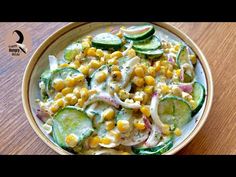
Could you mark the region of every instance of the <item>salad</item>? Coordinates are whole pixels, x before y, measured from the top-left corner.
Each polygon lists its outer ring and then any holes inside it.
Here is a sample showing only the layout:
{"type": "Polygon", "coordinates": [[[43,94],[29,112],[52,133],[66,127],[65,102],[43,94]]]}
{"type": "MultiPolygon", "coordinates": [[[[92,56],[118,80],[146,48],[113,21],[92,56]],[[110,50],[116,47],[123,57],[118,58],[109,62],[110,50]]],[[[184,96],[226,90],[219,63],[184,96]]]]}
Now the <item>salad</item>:
{"type": "Polygon", "coordinates": [[[39,107],[37,111],[37,116],[43,123],[42,127],[45,133],[49,135],[56,144],[66,150],[75,154],[135,154],[140,155],[163,154],[172,148],[176,137],[181,136],[183,127],[198,113],[205,100],[205,87],[197,81],[195,75],[195,66],[198,58],[185,44],[176,41],[163,39],[153,25],[147,24],[127,27],[122,26],[118,29],[84,37],[66,47],[62,59],[49,54],[49,67],[41,74],[39,85],[41,96],[37,100],[39,107]]]}

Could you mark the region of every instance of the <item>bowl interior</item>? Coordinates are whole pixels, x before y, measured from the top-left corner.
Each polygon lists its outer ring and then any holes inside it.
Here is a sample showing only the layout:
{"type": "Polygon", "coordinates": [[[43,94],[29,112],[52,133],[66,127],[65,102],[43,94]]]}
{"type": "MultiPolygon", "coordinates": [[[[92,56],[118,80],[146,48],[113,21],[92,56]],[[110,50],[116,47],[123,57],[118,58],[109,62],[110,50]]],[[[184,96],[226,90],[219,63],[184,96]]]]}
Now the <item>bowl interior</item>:
{"type": "MultiPolygon", "coordinates": [[[[38,59],[37,63],[34,67],[30,78],[29,89],[28,96],[29,94],[29,100],[30,108],[36,123],[42,132],[45,131],[41,128],[42,122],[36,117],[36,110],[38,106],[35,100],[40,98],[40,91],[38,86],[39,80],[41,74],[45,69],[49,67],[48,59],[48,55],[54,55],[60,59],[63,55],[63,50],[66,46],[84,36],[90,34],[95,34],[101,32],[107,31],[114,28],[122,26],[128,26],[136,24],[145,24],[140,22],[141,23],[87,23],[82,25],[78,25],[78,26],[66,32],[58,38],[51,43],[44,51],[38,59]]],[[[206,99],[201,109],[185,127],[184,125],[182,136],[176,138],[172,150],[186,139],[196,127],[198,122],[202,115],[206,105],[206,99]]],[[[156,31],[156,35],[169,40],[173,40],[185,43],[184,41],[174,34],[160,26],[154,24],[156,31]]],[[[198,59],[196,66],[196,80],[201,83],[207,88],[206,74],[204,72],[202,65],[198,59]]],[[[44,137],[45,135],[55,146],[59,146],[53,142],[52,138],[44,133],[44,137]]],[[[192,49],[189,50],[192,52],[192,49]]]]}

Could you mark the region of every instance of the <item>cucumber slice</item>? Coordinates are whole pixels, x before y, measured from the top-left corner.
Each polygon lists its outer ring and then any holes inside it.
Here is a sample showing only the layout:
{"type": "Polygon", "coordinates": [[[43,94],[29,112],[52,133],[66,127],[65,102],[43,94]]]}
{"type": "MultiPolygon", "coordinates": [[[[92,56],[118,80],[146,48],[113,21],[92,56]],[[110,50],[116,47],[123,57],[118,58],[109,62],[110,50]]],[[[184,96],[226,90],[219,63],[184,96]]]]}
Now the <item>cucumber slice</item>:
{"type": "Polygon", "coordinates": [[[53,119],[53,138],[56,143],[60,146],[64,148],[68,148],[68,146],[65,141],[66,136],[72,133],[76,135],[78,138],[78,142],[80,143],[85,139],[92,134],[93,130],[94,131],[92,127],[92,123],[88,116],[81,110],[73,106],[68,106],[57,112],[53,119]]]}
{"type": "Polygon", "coordinates": [[[179,67],[185,63],[189,63],[188,54],[187,47],[183,45],[180,47],[179,53],[178,51],[177,55],[176,60],[178,67],[179,67]]]}
{"type": "Polygon", "coordinates": [[[176,126],[181,128],[182,127],[191,120],[191,109],[188,103],[183,99],[179,97],[173,96],[167,96],[162,99],[161,99],[159,104],[158,111],[160,118],[163,123],[169,124],[173,124],[176,126]]]}
{"type": "Polygon", "coordinates": [[[97,35],[92,39],[92,46],[94,46],[94,47],[106,50],[107,49],[112,49],[116,50],[120,48],[122,44],[122,43],[121,39],[117,36],[110,33],[101,33],[97,35]]]}
{"type": "Polygon", "coordinates": [[[96,89],[97,91],[101,90],[99,91],[104,90],[102,91],[106,90],[107,84],[107,82],[105,81],[101,83],[98,83],[96,80],[96,74],[102,71],[106,73],[108,76],[108,67],[105,65],[103,65],[95,71],[91,76],[90,79],[91,77],[90,84],[90,88],[92,89],[96,89]]]}
{"type": "Polygon", "coordinates": [[[79,54],[80,51],[82,51],[82,44],[78,43],[73,43],[67,47],[64,51],[64,56],[65,60],[70,62],[74,59],[77,54],[79,54]]]}
{"type": "Polygon", "coordinates": [[[140,155],[160,155],[166,152],[172,148],[173,147],[173,143],[174,141],[172,136],[165,138],[158,146],[150,148],[142,147],[132,147],[132,150],[135,154],[140,155]]]}
{"type": "MultiPolygon", "coordinates": [[[[131,34],[133,35],[129,34],[124,34],[124,37],[127,39],[133,40],[134,41],[143,40],[151,36],[155,33],[155,29],[154,26],[150,25],[145,25],[151,28],[149,30],[144,32],[140,34],[131,34]]],[[[140,28],[144,28],[146,26],[132,26],[126,29],[129,30],[136,29],[140,28]]]]}
{"type": "Polygon", "coordinates": [[[149,50],[154,50],[160,47],[161,45],[161,43],[159,39],[155,36],[154,35],[151,39],[147,40],[146,40],[143,42],[138,42],[133,44],[133,48],[137,50],[146,50],[144,51],[149,50]]]}
{"type": "Polygon", "coordinates": [[[197,82],[195,82],[193,86],[193,92],[192,94],[193,98],[197,105],[195,109],[192,112],[192,116],[196,115],[203,105],[205,98],[205,89],[203,85],[197,82]]]}
{"type": "Polygon", "coordinates": [[[139,54],[144,55],[148,57],[159,58],[161,55],[162,57],[163,52],[164,54],[163,50],[159,49],[155,49],[157,50],[146,50],[148,51],[140,50],[134,50],[139,54]]]}
{"type": "MultiPolygon", "coordinates": [[[[54,94],[54,90],[52,86],[54,79],[59,78],[63,79],[63,81],[66,77],[71,76],[73,76],[80,73],[81,72],[73,68],[67,67],[66,68],[62,68],[54,70],[52,73],[50,78],[49,79],[47,86],[48,93],[50,96],[53,92],[54,94]]],[[[87,83],[85,80],[85,85],[87,88],[87,83]]]]}

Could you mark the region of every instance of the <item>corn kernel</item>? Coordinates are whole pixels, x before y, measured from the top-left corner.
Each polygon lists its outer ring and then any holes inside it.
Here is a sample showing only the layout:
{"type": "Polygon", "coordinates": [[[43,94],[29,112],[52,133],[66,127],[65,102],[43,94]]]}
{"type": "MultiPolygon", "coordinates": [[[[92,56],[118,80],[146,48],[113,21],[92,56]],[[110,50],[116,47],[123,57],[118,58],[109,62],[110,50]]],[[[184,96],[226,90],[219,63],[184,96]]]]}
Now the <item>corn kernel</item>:
{"type": "Polygon", "coordinates": [[[167,85],[163,85],[161,89],[161,91],[163,94],[167,94],[170,90],[169,86],[167,85]]]}
{"type": "Polygon", "coordinates": [[[162,130],[163,134],[168,135],[170,134],[170,126],[168,124],[164,124],[162,128],[162,130]]]}
{"type": "Polygon", "coordinates": [[[146,117],[150,117],[150,115],[151,115],[149,106],[142,106],[140,109],[140,110],[146,117]]]}
{"type": "Polygon", "coordinates": [[[140,77],[144,77],[145,74],[144,71],[143,67],[139,66],[135,68],[134,72],[136,76],[140,77]]]}
{"type": "Polygon", "coordinates": [[[117,59],[122,57],[123,55],[120,51],[116,51],[111,54],[111,58],[117,58],[117,59]]]}
{"type": "Polygon", "coordinates": [[[112,130],[115,126],[114,121],[106,121],[105,124],[107,132],[108,131],[112,130]]]}
{"type": "Polygon", "coordinates": [[[180,48],[180,45],[178,44],[176,44],[174,48],[176,52],[178,52],[180,48]]]}
{"type": "Polygon", "coordinates": [[[169,53],[170,49],[168,48],[164,49],[165,54],[166,53],[169,53]]]}
{"type": "Polygon", "coordinates": [[[122,77],[122,76],[120,71],[113,71],[111,74],[111,75],[113,79],[114,80],[119,81],[122,77]]]}
{"type": "Polygon", "coordinates": [[[197,105],[196,102],[194,100],[190,100],[189,102],[193,110],[194,109],[198,106],[197,105]]]}
{"type": "Polygon", "coordinates": [[[96,56],[100,57],[100,58],[104,56],[104,54],[102,50],[101,49],[97,49],[96,52],[96,56]]]}
{"type": "Polygon", "coordinates": [[[79,98],[77,103],[79,107],[83,107],[84,101],[81,97],[80,100],[79,98]]]}
{"type": "Polygon", "coordinates": [[[87,100],[89,95],[88,94],[88,89],[86,88],[82,88],[80,92],[81,96],[81,97],[85,102],[87,100]]]}
{"type": "Polygon", "coordinates": [[[96,81],[100,83],[105,81],[107,77],[107,74],[103,71],[99,71],[101,72],[96,73],[95,80],[96,78],[96,81]]]}
{"type": "Polygon", "coordinates": [[[53,104],[50,108],[50,110],[52,113],[56,113],[57,112],[59,108],[57,104],[53,104]]]}
{"type": "Polygon", "coordinates": [[[107,60],[111,59],[111,54],[108,54],[108,53],[104,55],[106,60],[109,61],[107,60]]]}
{"type": "Polygon", "coordinates": [[[97,90],[93,89],[92,89],[88,91],[88,95],[90,96],[97,93],[97,90]]]}
{"type": "Polygon", "coordinates": [[[144,79],[136,76],[133,78],[133,82],[136,86],[141,87],[143,86],[145,82],[144,79]]]}
{"type": "Polygon", "coordinates": [[[169,68],[166,72],[166,77],[168,78],[172,78],[173,74],[171,70],[170,72],[169,68]]]}
{"type": "Polygon", "coordinates": [[[192,62],[192,64],[196,64],[197,60],[196,55],[192,54],[194,55],[190,55],[190,58],[192,62]]]}
{"type": "Polygon", "coordinates": [[[105,57],[101,57],[100,60],[101,65],[102,65],[106,64],[106,60],[105,57]]]}
{"type": "Polygon", "coordinates": [[[167,66],[168,64],[169,63],[165,60],[161,60],[163,61],[160,61],[161,66],[167,66]]]}
{"type": "Polygon", "coordinates": [[[55,95],[54,100],[57,100],[63,97],[63,94],[60,92],[59,92],[55,95]]]}
{"type": "Polygon", "coordinates": [[[78,138],[75,134],[71,133],[72,134],[67,135],[65,139],[66,144],[70,147],[72,148],[76,146],[78,143],[78,138]]]}
{"type": "Polygon", "coordinates": [[[155,65],[154,66],[156,70],[156,72],[160,71],[161,67],[160,61],[155,62],[155,65]]]}
{"type": "Polygon", "coordinates": [[[154,87],[154,86],[147,85],[149,86],[145,86],[144,91],[146,93],[151,95],[153,93],[154,87]]]}
{"type": "Polygon", "coordinates": [[[89,48],[90,47],[90,43],[88,41],[84,41],[82,42],[82,46],[85,50],[85,48],[89,48]]]}
{"type": "Polygon", "coordinates": [[[111,139],[107,137],[103,137],[102,139],[101,137],[100,143],[105,144],[110,144],[111,143],[111,139]]]}
{"type": "Polygon", "coordinates": [[[118,64],[118,60],[116,58],[113,58],[109,59],[107,63],[113,65],[117,65],[118,64]]]}
{"type": "Polygon", "coordinates": [[[119,131],[123,133],[124,132],[125,132],[130,128],[129,121],[125,120],[121,120],[117,121],[117,127],[119,131]]]}
{"type": "Polygon", "coordinates": [[[65,87],[67,88],[64,88],[61,92],[64,96],[68,94],[68,93],[72,93],[73,92],[73,88],[69,87],[65,87]]]}
{"type": "Polygon", "coordinates": [[[119,91],[119,95],[120,99],[124,100],[128,98],[129,98],[130,95],[129,92],[126,91],[122,89],[122,90],[119,91]]]}
{"type": "Polygon", "coordinates": [[[74,87],[75,83],[75,79],[71,77],[67,77],[65,80],[65,85],[68,87],[74,87]]]}
{"type": "Polygon", "coordinates": [[[69,64],[67,63],[63,63],[59,65],[60,68],[64,68],[69,66],[69,64]]]}
{"type": "Polygon", "coordinates": [[[73,90],[74,95],[78,98],[80,98],[81,97],[80,92],[80,88],[79,87],[75,87],[73,90]]]}
{"type": "Polygon", "coordinates": [[[177,136],[181,136],[182,135],[182,131],[178,128],[177,127],[174,131],[174,134],[177,136]]]}
{"type": "Polygon", "coordinates": [[[74,76],[73,77],[76,83],[77,82],[82,83],[84,81],[85,77],[82,73],[80,73],[74,76]]]}
{"type": "Polygon", "coordinates": [[[53,88],[57,91],[61,91],[65,86],[64,81],[61,79],[55,79],[53,82],[53,88]]]}
{"type": "Polygon", "coordinates": [[[98,147],[98,146],[100,142],[100,138],[97,136],[93,137],[92,136],[89,140],[89,144],[90,148],[94,148],[98,147]]]}
{"type": "Polygon", "coordinates": [[[119,66],[117,65],[112,65],[111,67],[111,71],[120,71],[119,66]]]}
{"type": "Polygon", "coordinates": [[[180,96],[181,98],[182,94],[182,90],[177,86],[173,86],[172,89],[172,94],[178,96],[180,96]]]}
{"type": "Polygon", "coordinates": [[[91,60],[89,64],[90,67],[96,69],[100,67],[101,65],[101,63],[97,60],[91,60]]]}
{"type": "Polygon", "coordinates": [[[156,69],[155,68],[151,66],[151,67],[148,68],[148,71],[149,75],[153,76],[154,78],[156,75],[156,69]]]}
{"type": "Polygon", "coordinates": [[[88,75],[89,71],[89,67],[84,65],[81,65],[79,69],[79,71],[85,75],[88,75]]]}
{"type": "MultiPolygon", "coordinates": [[[[78,68],[80,67],[80,61],[79,60],[75,60],[74,63],[77,69],[78,68]]],[[[76,54],[76,56],[77,56],[77,55],[76,54]]]]}
{"type": "Polygon", "coordinates": [[[124,37],[123,36],[122,32],[120,30],[116,35],[120,38],[124,37]]]}
{"type": "Polygon", "coordinates": [[[134,125],[135,128],[139,130],[144,130],[146,128],[144,123],[139,122],[135,122],[134,125]]]}
{"type": "Polygon", "coordinates": [[[108,109],[104,110],[103,114],[102,112],[102,117],[106,120],[112,120],[113,119],[115,115],[115,111],[111,108],[106,108],[108,109]]]}
{"type": "Polygon", "coordinates": [[[166,72],[167,68],[165,66],[161,66],[160,73],[164,75],[166,74],[166,72]]]}
{"type": "Polygon", "coordinates": [[[90,35],[86,36],[87,39],[91,41],[93,37],[90,35]]]}
{"type": "Polygon", "coordinates": [[[143,99],[142,104],[146,104],[149,100],[150,99],[150,95],[146,94],[145,94],[143,99]]]}
{"type": "Polygon", "coordinates": [[[175,70],[176,75],[179,77],[180,77],[181,71],[181,69],[176,69],[178,70],[175,70]]]}
{"type": "Polygon", "coordinates": [[[63,107],[64,105],[64,100],[61,98],[57,100],[56,103],[59,107],[63,107]]]}
{"type": "Polygon", "coordinates": [[[72,93],[70,93],[65,96],[65,100],[71,105],[73,105],[77,103],[77,97],[72,93]]]}
{"type": "Polygon", "coordinates": [[[92,47],[88,49],[87,54],[89,56],[96,56],[96,49],[92,47]]]}
{"type": "Polygon", "coordinates": [[[155,79],[151,76],[145,76],[145,78],[144,78],[147,85],[155,85],[155,79]]]}
{"type": "Polygon", "coordinates": [[[136,53],[134,49],[130,49],[127,53],[127,56],[130,58],[132,58],[136,56],[136,53]]]}
{"type": "MultiPolygon", "coordinates": [[[[75,61],[80,61],[84,56],[85,55],[81,52],[75,56],[75,61]]],[[[77,64],[81,65],[78,63],[77,63],[77,64]]],[[[79,67],[79,66],[78,65],[78,67],[79,67]]]]}

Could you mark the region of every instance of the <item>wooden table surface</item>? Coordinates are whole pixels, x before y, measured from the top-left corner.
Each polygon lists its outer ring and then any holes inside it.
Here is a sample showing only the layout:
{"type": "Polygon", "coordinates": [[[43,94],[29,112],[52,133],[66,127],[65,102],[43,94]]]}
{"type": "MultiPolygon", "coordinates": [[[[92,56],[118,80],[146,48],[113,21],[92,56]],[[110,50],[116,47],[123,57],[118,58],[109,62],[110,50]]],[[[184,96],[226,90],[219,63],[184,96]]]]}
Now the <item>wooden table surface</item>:
{"type": "MultiPolygon", "coordinates": [[[[178,154],[236,154],[236,66],[236,23],[171,23],[187,34],[201,49],[207,58],[212,71],[214,82],[214,98],[212,108],[207,121],[204,126],[194,139],[187,146],[181,150],[178,154]]],[[[0,154],[57,154],[47,146],[35,133],[28,122],[23,109],[21,95],[21,88],[23,75],[26,66],[32,54],[39,45],[51,34],[56,30],[68,23],[0,23],[0,86],[1,84],[0,93],[0,154]],[[15,59],[6,54],[5,49],[4,38],[7,32],[15,30],[20,27],[24,27],[29,31],[32,37],[33,46],[27,58],[21,59],[15,59]]]]}

